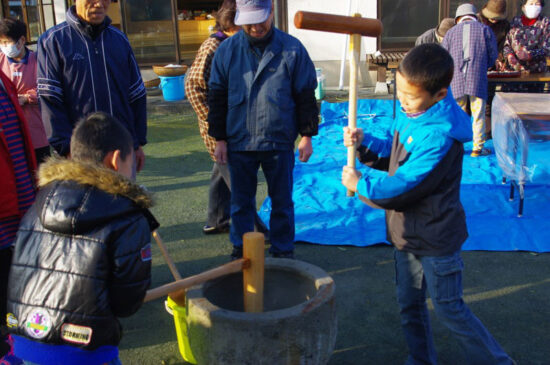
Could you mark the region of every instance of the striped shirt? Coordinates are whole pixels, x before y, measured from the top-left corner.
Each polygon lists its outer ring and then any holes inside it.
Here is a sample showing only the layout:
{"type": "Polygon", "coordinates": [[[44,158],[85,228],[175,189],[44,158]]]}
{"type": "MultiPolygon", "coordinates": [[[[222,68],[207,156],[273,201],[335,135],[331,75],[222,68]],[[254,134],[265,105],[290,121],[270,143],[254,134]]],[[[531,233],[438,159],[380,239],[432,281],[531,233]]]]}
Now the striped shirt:
{"type": "MultiPolygon", "coordinates": [[[[35,198],[35,194],[27,161],[24,146],[24,142],[19,120],[16,111],[4,89],[0,86],[0,131],[4,136],[7,143],[8,153],[12,161],[16,182],[16,186],[19,209],[22,215],[32,204],[35,198]]],[[[15,216],[0,220],[0,249],[7,248],[13,243],[19,224],[21,216],[15,216]]]]}

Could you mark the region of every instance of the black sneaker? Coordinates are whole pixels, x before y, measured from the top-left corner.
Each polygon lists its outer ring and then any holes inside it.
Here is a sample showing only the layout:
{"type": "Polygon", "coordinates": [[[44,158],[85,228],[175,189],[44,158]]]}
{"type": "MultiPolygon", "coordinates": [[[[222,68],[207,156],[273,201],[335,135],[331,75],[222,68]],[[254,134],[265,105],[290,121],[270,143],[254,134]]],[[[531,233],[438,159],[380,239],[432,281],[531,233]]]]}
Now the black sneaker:
{"type": "Polygon", "coordinates": [[[233,250],[230,256],[230,260],[233,261],[239,259],[243,257],[243,250],[242,246],[235,246],[234,245],[233,250]]]}
{"type": "Polygon", "coordinates": [[[228,233],[229,231],[229,226],[227,225],[225,226],[215,227],[207,225],[204,225],[202,229],[203,233],[208,235],[211,234],[215,234],[228,233]]]}
{"type": "Polygon", "coordinates": [[[279,258],[294,259],[294,251],[288,251],[284,252],[277,252],[271,253],[271,256],[274,258],[279,258]]]}

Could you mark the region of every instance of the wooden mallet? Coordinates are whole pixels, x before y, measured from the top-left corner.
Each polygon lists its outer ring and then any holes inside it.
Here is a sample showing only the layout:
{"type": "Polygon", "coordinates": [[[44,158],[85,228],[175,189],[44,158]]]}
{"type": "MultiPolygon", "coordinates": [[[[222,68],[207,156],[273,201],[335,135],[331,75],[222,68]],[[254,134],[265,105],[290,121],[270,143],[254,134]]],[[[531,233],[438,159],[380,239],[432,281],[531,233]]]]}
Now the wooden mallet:
{"type": "Polygon", "coordinates": [[[191,287],[219,277],[243,271],[244,297],[245,312],[263,312],[263,306],[264,263],[264,234],[257,232],[248,232],[243,237],[243,258],[235,260],[223,265],[196,275],[181,279],[175,281],[147,291],[144,302],[151,301],[168,295],[178,306],[185,306],[185,290],[191,287]]]}
{"type": "MultiPolygon", "coordinates": [[[[295,14],[294,23],[296,28],[338,33],[350,34],[350,50],[352,54],[350,61],[349,103],[348,120],[348,128],[355,129],[357,125],[357,91],[358,67],[360,59],[361,45],[361,36],[376,37],[382,33],[382,23],[379,19],[362,18],[360,14],[356,14],[352,17],[311,12],[299,11],[295,14]]],[[[348,147],[347,166],[355,168],[356,152],[356,146],[348,147]]],[[[353,196],[355,192],[348,190],[346,196],[353,196]]]]}

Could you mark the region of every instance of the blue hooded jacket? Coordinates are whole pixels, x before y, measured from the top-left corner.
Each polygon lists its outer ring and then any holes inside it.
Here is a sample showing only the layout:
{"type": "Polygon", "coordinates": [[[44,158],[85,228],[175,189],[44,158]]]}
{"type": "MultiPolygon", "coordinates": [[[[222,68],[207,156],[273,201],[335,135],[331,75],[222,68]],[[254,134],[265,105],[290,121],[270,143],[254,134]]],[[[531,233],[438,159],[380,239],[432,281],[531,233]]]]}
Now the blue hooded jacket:
{"type": "Polygon", "coordinates": [[[387,239],[399,249],[411,252],[415,254],[437,256],[450,254],[459,249],[467,237],[467,231],[464,211],[460,201],[460,186],[464,150],[463,143],[472,140],[471,118],[458,106],[449,90],[447,96],[416,118],[410,118],[403,112],[398,112],[397,117],[388,133],[387,143],[373,144],[366,140],[358,149],[360,161],[371,167],[362,177],[357,186],[359,198],[369,205],[386,210],[387,239]]]}

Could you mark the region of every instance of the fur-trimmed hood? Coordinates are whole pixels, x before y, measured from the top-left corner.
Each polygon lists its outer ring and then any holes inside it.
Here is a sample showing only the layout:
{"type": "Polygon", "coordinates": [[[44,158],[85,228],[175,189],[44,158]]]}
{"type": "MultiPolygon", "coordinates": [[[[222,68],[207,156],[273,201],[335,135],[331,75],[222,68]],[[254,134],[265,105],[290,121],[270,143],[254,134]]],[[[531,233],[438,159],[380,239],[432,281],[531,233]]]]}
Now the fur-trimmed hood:
{"type": "Polygon", "coordinates": [[[120,174],[101,165],[87,162],[76,161],[58,157],[52,157],[41,165],[38,174],[38,184],[40,188],[54,181],[73,181],[80,184],[93,186],[109,194],[125,196],[133,201],[139,206],[143,208],[150,208],[153,204],[151,195],[143,188],[120,174]]]}
{"type": "Polygon", "coordinates": [[[63,158],[53,157],[41,165],[38,174],[38,182],[40,189],[36,199],[35,207],[38,216],[44,227],[50,230],[65,234],[80,234],[102,226],[114,220],[125,219],[136,214],[147,216],[147,209],[152,206],[152,198],[146,190],[115,171],[94,163],[70,160],[63,158]]]}

